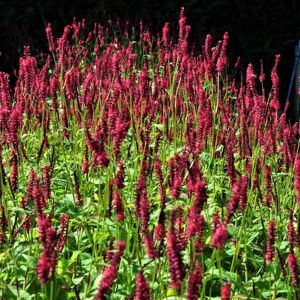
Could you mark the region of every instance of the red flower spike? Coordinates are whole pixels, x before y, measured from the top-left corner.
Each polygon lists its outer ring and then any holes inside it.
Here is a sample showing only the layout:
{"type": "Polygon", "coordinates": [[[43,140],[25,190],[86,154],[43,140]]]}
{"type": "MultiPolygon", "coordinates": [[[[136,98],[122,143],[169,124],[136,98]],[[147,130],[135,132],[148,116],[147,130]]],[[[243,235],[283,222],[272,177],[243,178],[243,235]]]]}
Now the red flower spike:
{"type": "Polygon", "coordinates": [[[231,283],[229,282],[225,282],[221,289],[221,300],[230,300],[231,294],[231,283]]]}
{"type": "Polygon", "coordinates": [[[63,213],[62,215],[61,213],[60,220],[61,224],[59,230],[57,244],[57,253],[60,253],[62,250],[66,242],[67,237],[68,225],[69,217],[68,215],[63,213]]]}
{"type": "Polygon", "coordinates": [[[290,211],[290,219],[288,225],[288,233],[289,249],[290,253],[293,253],[294,251],[294,247],[296,240],[296,235],[294,227],[293,217],[293,213],[294,212],[290,211]]]}
{"type": "Polygon", "coordinates": [[[37,264],[37,272],[39,279],[41,283],[41,284],[45,284],[48,280],[49,279],[49,275],[51,267],[51,266],[47,258],[47,255],[44,251],[43,253],[39,260],[37,264]]]}
{"type": "Polygon", "coordinates": [[[22,123],[22,114],[21,110],[17,107],[15,107],[12,111],[9,124],[9,142],[13,145],[17,146],[18,144],[18,132],[19,128],[22,123]]]}
{"type": "Polygon", "coordinates": [[[291,283],[293,286],[297,286],[299,281],[298,275],[299,271],[299,269],[297,259],[294,253],[289,253],[288,258],[288,265],[290,270],[291,278],[291,283]]]}
{"type": "Polygon", "coordinates": [[[124,218],[124,213],[122,200],[119,192],[117,188],[114,192],[113,197],[113,206],[117,214],[117,219],[118,221],[122,221],[124,218]]]}
{"type": "Polygon", "coordinates": [[[209,244],[213,247],[214,246],[219,249],[224,245],[227,239],[227,230],[226,225],[222,222],[220,221],[216,228],[214,232],[211,240],[211,244],[209,244]]]}
{"type": "Polygon", "coordinates": [[[149,300],[151,299],[149,286],[147,281],[143,273],[143,271],[141,271],[137,274],[136,279],[136,287],[135,300],[149,300]]]}
{"type": "Polygon", "coordinates": [[[271,72],[272,90],[270,102],[270,108],[275,110],[276,111],[280,109],[279,94],[279,77],[277,71],[278,66],[280,61],[281,56],[280,54],[275,56],[275,63],[273,68],[271,72]]]}
{"type": "Polygon", "coordinates": [[[52,32],[52,27],[50,23],[49,22],[46,28],[46,32],[48,43],[49,48],[50,52],[54,51],[55,49],[54,40],[52,32]]]}
{"type": "Polygon", "coordinates": [[[185,274],[184,267],[180,253],[177,245],[178,243],[177,238],[176,240],[176,235],[173,229],[170,229],[167,236],[167,247],[169,262],[169,268],[171,280],[171,288],[173,288],[179,290],[181,287],[184,275],[185,274]]]}
{"type": "Polygon", "coordinates": [[[51,189],[50,191],[51,180],[50,175],[51,177],[51,168],[49,166],[45,166],[43,169],[43,182],[44,180],[43,188],[45,199],[48,200],[51,198],[51,189]]]}
{"type": "Polygon", "coordinates": [[[199,213],[202,211],[203,207],[206,202],[208,198],[206,187],[206,184],[204,180],[201,180],[196,184],[195,189],[195,198],[193,206],[197,213],[199,213]]]}
{"type": "Polygon", "coordinates": [[[298,157],[295,162],[295,186],[297,197],[298,205],[300,205],[300,160],[298,157]]]}
{"type": "Polygon", "coordinates": [[[227,65],[228,65],[228,58],[226,54],[226,53],[228,46],[229,38],[229,34],[226,32],[225,31],[223,38],[222,46],[220,52],[220,54],[217,61],[216,66],[216,70],[220,73],[222,73],[227,65]]]}
{"type": "Polygon", "coordinates": [[[83,175],[88,173],[89,163],[86,159],[82,164],[82,173],[83,175]]]}
{"type": "Polygon", "coordinates": [[[154,231],[154,238],[158,241],[163,241],[163,240],[165,237],[165,226],[164,222],[160,222],[155,226],[154,231]]]}
{"type": "Polygon", "coordinates": [[[263,66],[263,62],[264,61],[260,60],[260,74],[259,79],[262,84],[265,80],[265,75],[263,66]]]}
{"type": "Polygon", "coordinates": [[[249,64],[247,68],[246,77],[247,88],[249,88],[249,89],[252,93],[254,96],[257,92],[256,90],[256,86],[255,79],[256,77],[253,66],[252,64],[249,64]]]}
{"type": "Polygon", "coordinates": [[[35,181],[35,184],[32,191],[32,198],[34,202],[36,212],[39,217],[41,217],[43,214],[43,210],[46,206],[46,202],[40,186],[40,181],[38,177],[35,181]]]}
{"type": "Polygon", "coordinates": [[[168,22],[166,22],[163,28],[162,32],[162,36],[164,47],[168,48],[170,41],[170,27],[168,22]]]}
{"type": "Polygon", "coordinates": [[[199,296],[199,292],[200,286],[202,282],[202,277],[203,277],[201,264],[197,261],[192,272],[191,272],[188,280],[187,293],[187,299],[190,300],[198,300],[199,296]]]}
{"type": "Polygon", "coordinates": [[[0,205],[0,245],[5,242],[5,236],[8,224],[8,222],[7,218],[5,214],[5,210],[3,205],[0,205]]]}
{"type": "Polygon", "coordinates": [[[41,284],[44,284],[55,275],[55,271],[57,259],[57,254],[56,250],[57,242],[57,234],[56,230],[52,226],[51,221],[48,216],[42,215],[38,216],[38,220],[39,238],[42,245],[42,254],[37,264],[37,271],[41,284]]]}
{"type": "Polygon", "coordinates": [[[107,299],[107,295],[110,291],[113,283],[117,276],[118,269],[122,255],[123,255],[125,248],[125,242],[121,241],[119,241],[117,247],[117,251],[112,257],[110,266],[104,270],[102,278],[99,285],[97,293],[94,298],[94,300],[102,300],[107,299]]]}
{"type": "Polygon", "coordinates": [[[119,170],[118,170],[116,175],[115,178],[114,182],[116,186],[118,189],[122,189],[124,186],[124,173],[125,169],[124,165],[122,161],[119,161],[118,164],[119,170]]]}
{"type": "Polygon", "coordinates": [[[247,197],[248,181],[248,177],[246,176],[242,176],[240,179],[240,207],[242,211],[244,211],[246,207],[247,203],[247,197]]]}
{"type": "Polygon", "coordinates": [[[270,264],[272,261],[274,257],[274,252],[275,234],[275,222],[272,220],[270,220],[268,224],[268,234],[267,243],[266,252],[265,256],[266,262],[270,264]]]}

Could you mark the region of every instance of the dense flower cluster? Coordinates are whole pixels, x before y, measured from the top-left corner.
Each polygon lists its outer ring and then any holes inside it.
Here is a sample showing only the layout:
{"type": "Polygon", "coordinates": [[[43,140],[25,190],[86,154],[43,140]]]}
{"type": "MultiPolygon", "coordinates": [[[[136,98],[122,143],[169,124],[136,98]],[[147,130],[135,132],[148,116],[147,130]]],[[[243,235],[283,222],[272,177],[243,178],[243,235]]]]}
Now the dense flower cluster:
{"type": "Polygon", "coordinates": [[[251,63],[242,71],[240,58],[233,67],[228,59],[229,33],[224,33],[223,38],[214,45],[212,35],[206,35],[204,45],[198,49],[189,42],[190,27],[182,8],[179,15],[178,39],[171,38],[172,26],[168,22],[154,40],[141,20],[138,34],[120,21],[105,27],[96,23],[89,33],[84,20],[65,27],[61,37],[55,39],[50,23],[45,27],[50,53],[36,58],[26,46],[20,60],[16,83],[12,90],[8,74],[0,72],[0,237],[1,263],[8,265],[0,276],[1,288],[7,289],[9,297],[16,289],[22,298],[21,289],[34,290],[48,300],[48,286],[41,290],[37,278],[42,285],[55,278],[50,288],[62,285],[66,297],[105,299],[120,297],[131,299],[161,299],[172,293],[192,300],[209,296],[228,300],[231,296],[257,298],[264,296],[264,281],[288,298],[292,298],[289,285],[297,286],[299,282],[300,219],[299,214],[300,190],[299,123],[289,124],[286,107],[282,113],[279,103],[279,55],[275,55],[275,64],[271,71],[271,91],[268,97],[264,85],[267,78],[262,61],[259,76],[251,63]],[[17,281],[10,276],[16,271],[21,273],[17,281]],[[36,272],[32,272],[32,258],[36,259],[36,272]],[[98,274],[100,282],[93,282],[98,274]]]}
{"type": "Polygon", "coordinates": [[[274,251],[275,233],[275,224],[273,220],[270,220],[268,224],[268,234],[266,251],[265,258],[267,263],[271,263],[274,257],[274,251]]]}
{"type": "Polygon", "coordinates": [[[114,280],[116,279],[118,270],[118,267],[120,263],[121,258],[125,249],[125,242],[123,241],[119,241],[117,245],[117,252],[113,255],[110,266],[104,270],[102,279],[99,285],[97,293],[94,298],[94,300],[102,300],[107,298],[107,294],[110,290],[114,280]]]}

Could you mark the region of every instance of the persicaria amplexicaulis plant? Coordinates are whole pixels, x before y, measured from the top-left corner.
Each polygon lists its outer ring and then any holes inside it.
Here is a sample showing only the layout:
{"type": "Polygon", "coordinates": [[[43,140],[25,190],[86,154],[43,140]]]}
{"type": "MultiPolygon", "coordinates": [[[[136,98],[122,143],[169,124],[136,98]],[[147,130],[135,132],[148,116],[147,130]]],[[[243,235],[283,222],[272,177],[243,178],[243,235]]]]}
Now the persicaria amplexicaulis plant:
{"type": "Polygon", "coordinates": [[[273,68],[269,71],[263,63],[242,65],[242,58],[232,61],[228,54],[230,34],[226,32],[219,42],[210,33],[202,37],[203,45],[193,45],[185,10],[180,9],[177,39],[173,35],[176,25],[167,22],[155,38],[142,21],[136,29],[128,22],[119,21],[105,24],[96,23],[90,29],[88,20],[76,21],[65,27],[59,38],[50,23],[44,29],[50,51],[39,56],[27,45],[20,58],[15,84],[5,72],[0,72],[0,243],[0,298],[87,299],[163,299],[171,296],[192,299],[241,297],[247,299],[281,298],[292,299],[297,296],[300,231],[299,205],[300,193],[299,124],[289,124],[287,106],[280,111],[280,56],[276,54],[273,68]],[[267,90],[269,80],[272,89],[267,90]]]}

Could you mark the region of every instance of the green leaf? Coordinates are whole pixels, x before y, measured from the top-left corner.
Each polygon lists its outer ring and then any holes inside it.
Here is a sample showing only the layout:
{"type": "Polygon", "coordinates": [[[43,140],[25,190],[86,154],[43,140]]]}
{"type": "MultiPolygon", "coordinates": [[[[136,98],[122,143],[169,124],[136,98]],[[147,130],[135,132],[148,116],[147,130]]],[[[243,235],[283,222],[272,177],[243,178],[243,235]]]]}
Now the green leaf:
{"type": "Polygon", "coordinates": [[[171,298],[176,299],[174,298],[178,299],[177,298],[178,291],[175,289],[169,288],[167,291],[167,297],[164,299],[168,298],[166,299],[173,299],[171,298]]]}
{"type": "Polygon", "coordinates": [[[81,253],[81,251],[79,250],[75,250],[72,255],[68,263],[68,266],[70,266],[76,261],[78,257],[81,253]]]}
{"type": "Polygon", "coordinates": [[[21,300],[24,299],[24,300],[29,299],[31,299],[37,295],[34,294],[30,295],[27,291],[18,289],[15,287],[9,284],[7,286],[13,295],[17,298],[21,300]]]}
{"type": "Polygon", "coordinates": [[[25,259],[27,263],[27,266],[31,267],[29,268],[34,268],[36,267],[37,259],[35,257],[24,254],[21,255],[25,258],[25,259]]]}
{"type": "Polygon", "coordinates": [[[153,124],[152,126],[162,131],[164,130],[164,125],[162,124],[153,124]]]}
{"type": "Polygon", "coordinates": [[[102,276],[102,274],[99,274],[94,281],[92,287],[91,286],[91,291],[95,291],[98,287],[102,276]]]}
{"type": "Polygon", "coordinates": [[[83,280],[85,278],[83,276],[81,277],[72,279],[72,281],[75,285],[79,285],[83,280]]]}

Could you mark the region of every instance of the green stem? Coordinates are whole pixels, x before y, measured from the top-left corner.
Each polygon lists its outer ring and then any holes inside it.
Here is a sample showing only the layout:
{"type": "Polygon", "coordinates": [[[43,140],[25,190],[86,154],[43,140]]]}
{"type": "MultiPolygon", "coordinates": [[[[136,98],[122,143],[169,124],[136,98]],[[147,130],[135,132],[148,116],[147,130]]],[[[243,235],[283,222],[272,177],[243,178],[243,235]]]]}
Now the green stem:
{"type": "MultiPolygon", "coordinates": [[[[209,272],[213,266],[215,262],[216,252],[219,251],[215,248],[214,247],[211,257],[211,259],[208,269],[209,272]]],[[[204,277],[203,284],[202,286],[200,299],[204,299],[206,292],[207,279],[208,278],[204,277]]],[[[212,276],[213,278],[213,275],[212,276]]]]}

